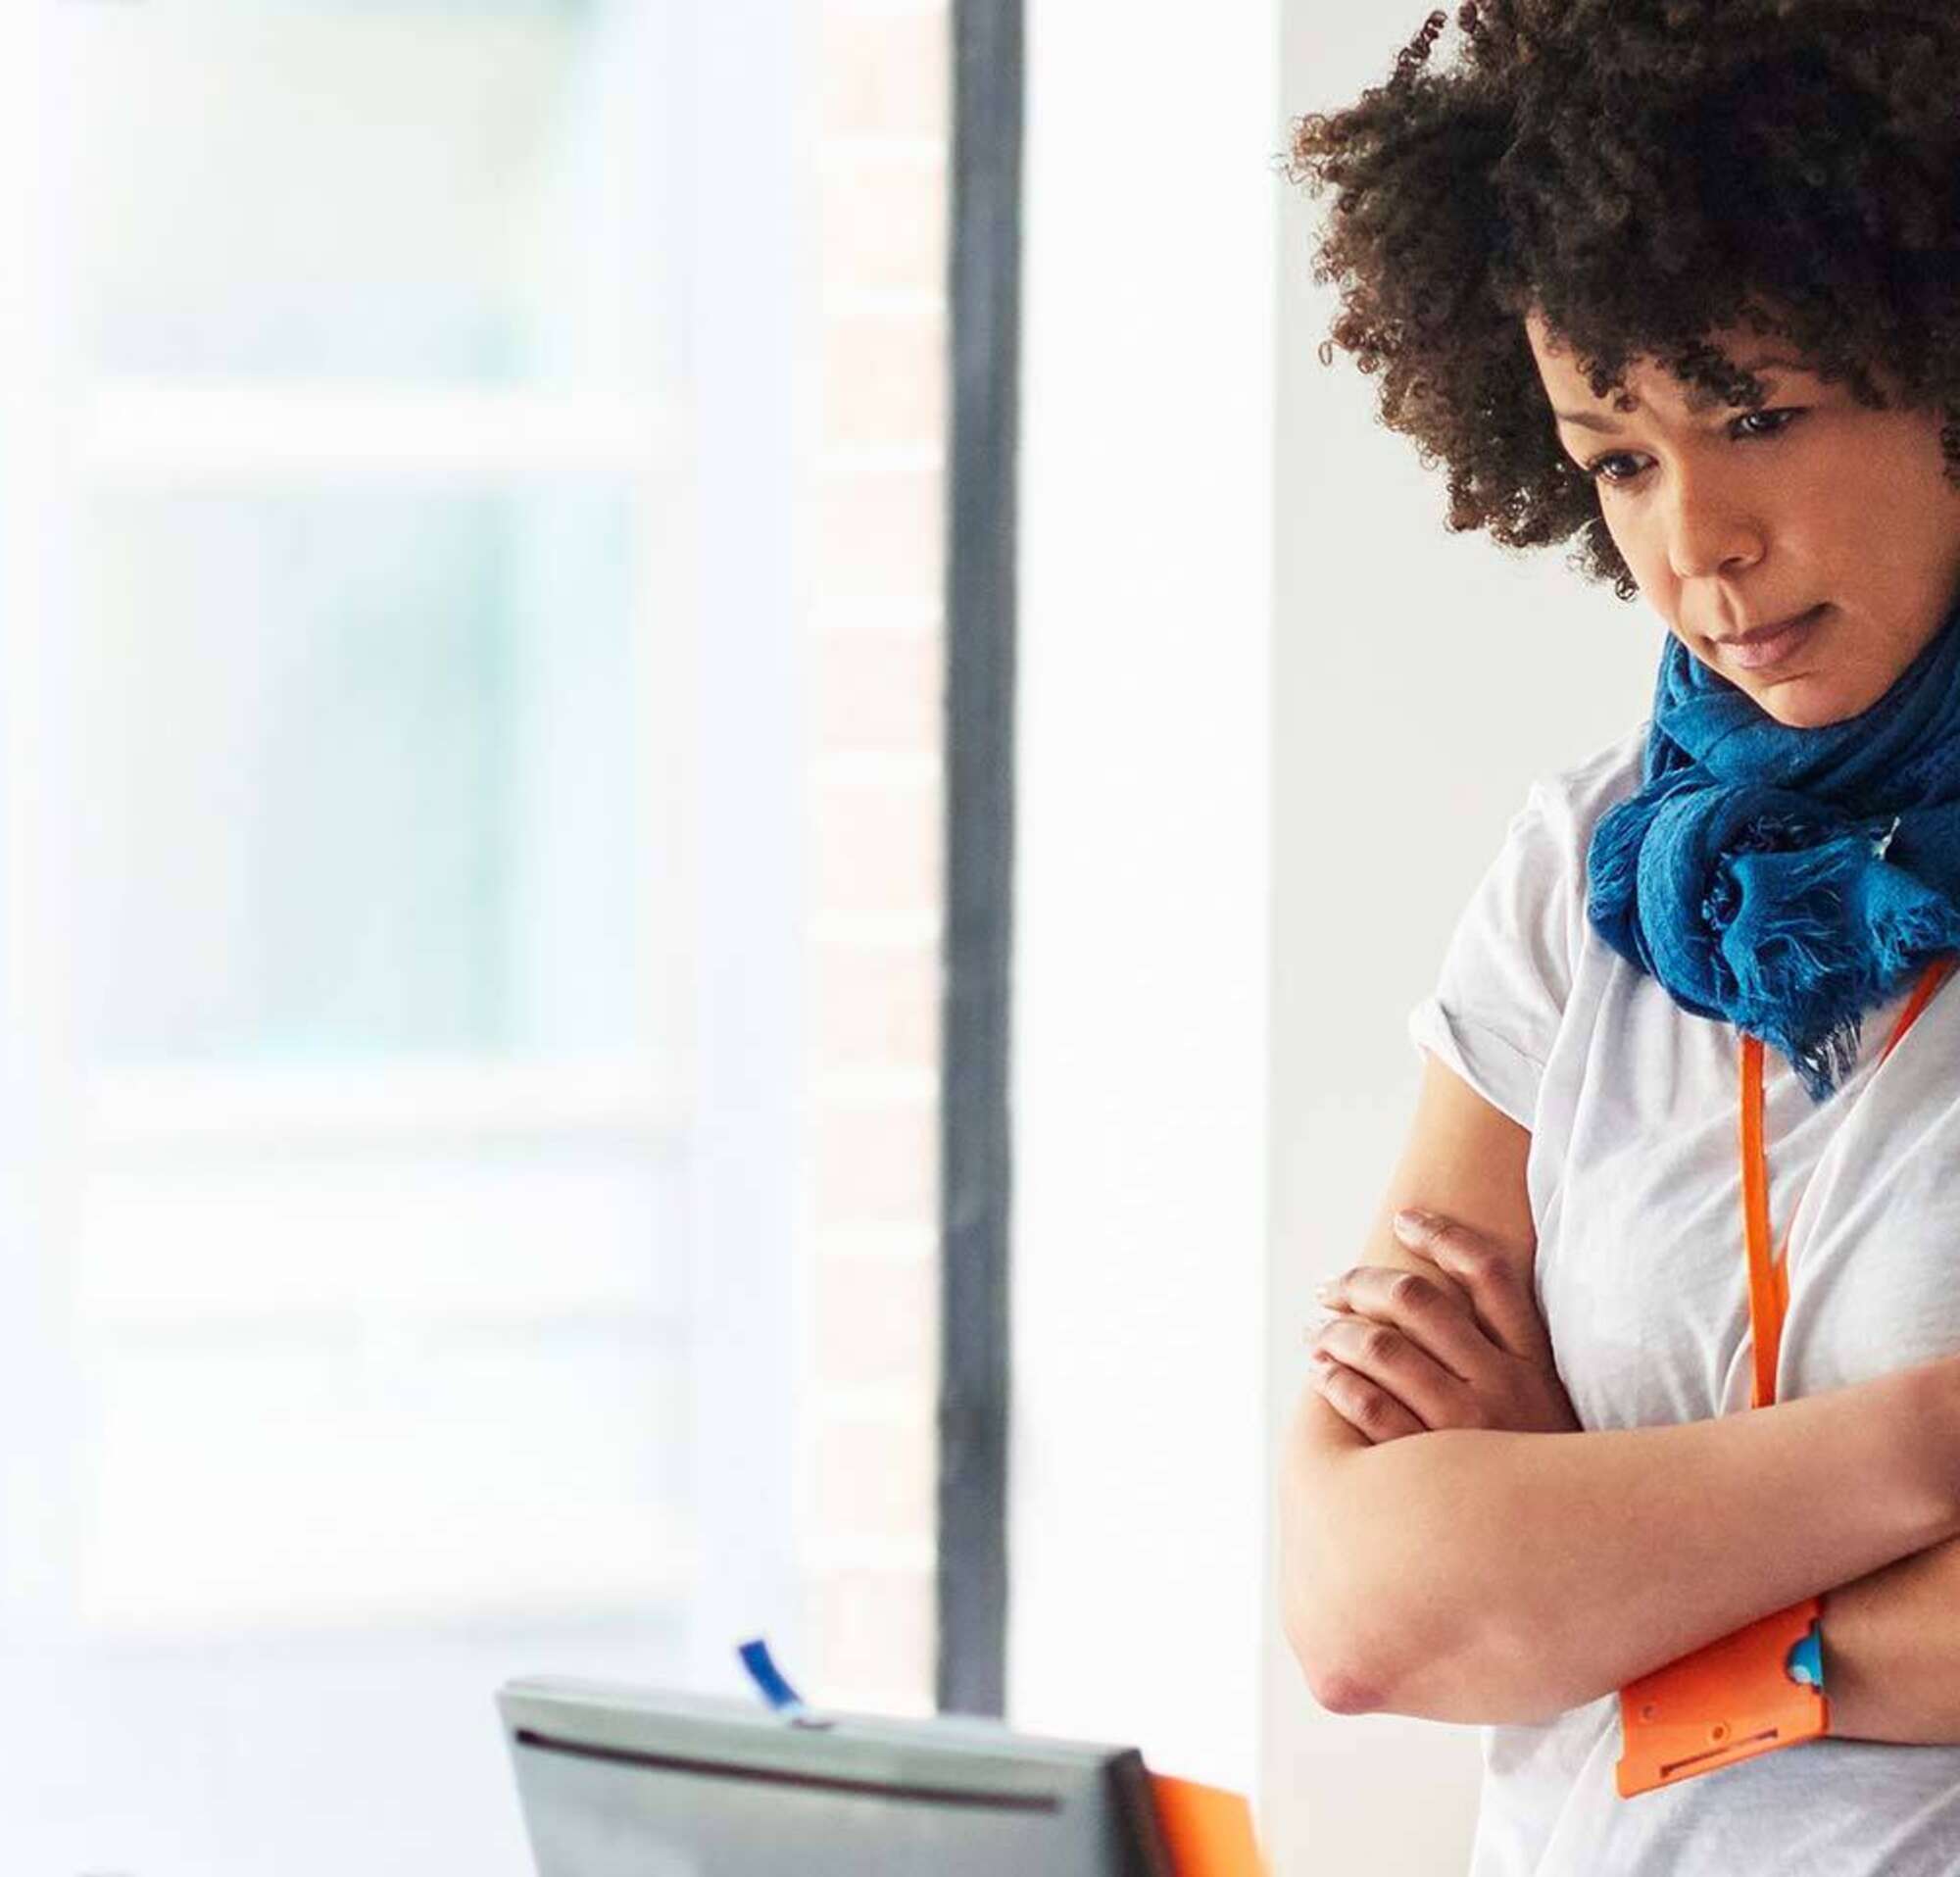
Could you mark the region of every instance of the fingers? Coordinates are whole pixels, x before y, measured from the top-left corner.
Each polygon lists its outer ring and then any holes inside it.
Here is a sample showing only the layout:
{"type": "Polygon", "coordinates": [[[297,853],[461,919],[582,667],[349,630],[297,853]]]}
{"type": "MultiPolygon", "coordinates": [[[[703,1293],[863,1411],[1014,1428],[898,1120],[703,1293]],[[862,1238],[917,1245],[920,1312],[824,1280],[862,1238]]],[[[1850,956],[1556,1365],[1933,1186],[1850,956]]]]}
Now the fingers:
{"type": "Polygon", "coordinates": [[[1315,1358],[1313,1386],[1330,1407],[1374,1444],[1429,1430],[1404,1405],[1362,1375],[1330,1358],[1315,1358]]]}
{"type": "Polygon", "coordinates": [[[1544,1367],[1552,1360],[1551,1345],[1532,1288],[1529,1261],[1455,1221],[1413,1209],[1405,1209],[1395,1216],[1394,1227],[1397,1241],[1460,1285],[1490,1339],[1511,1354],[1544,1367]]]}
{"type": "Polygon", "coordinates": [[[1491,1338],[1476,1319],[1467,1291],[1441,1273],[1412,1272],[1397,1266],[1366,1265],[1352,1268],[1320,1287],[1316,1295],[1325,1306],[1345,1309],[1396,1328],[1439,1364],[1460,1379],[1475,1381],[1489,1375],[1497,1353],[1491,1338]]]}
{"type": "Polygon", "coordinates": [[[1428,1266],[1423,1271],[1381,1265],[1354,1266],[1321,1287],[1317,1295],[1334,1319],[1307,1333],[1315,1345],[1316,1388],[1345,1418],[1373,1442],[1443,1428],[1494,1428],[1517,1431],[1561,1431],[1580,1425],[1556,1375],[1549,1337],[1532,1286],[1530,1260],[1450,1219],[1412,1209],[1395,1218],[1396,1237],[1428,1266]]]}
{"type": "Polygon", "coordinates": [[[1396,1326],[1353,1315],[1337,1314],[1319,1331],[1315,1344],[1316,1368],[1326,1372],[1324,1357],[1390,1397],[1427,1431],[1447,1426],[1474,1426],[1482,1422],[1475,1396],[1456,1375],[1396,1326]]]}

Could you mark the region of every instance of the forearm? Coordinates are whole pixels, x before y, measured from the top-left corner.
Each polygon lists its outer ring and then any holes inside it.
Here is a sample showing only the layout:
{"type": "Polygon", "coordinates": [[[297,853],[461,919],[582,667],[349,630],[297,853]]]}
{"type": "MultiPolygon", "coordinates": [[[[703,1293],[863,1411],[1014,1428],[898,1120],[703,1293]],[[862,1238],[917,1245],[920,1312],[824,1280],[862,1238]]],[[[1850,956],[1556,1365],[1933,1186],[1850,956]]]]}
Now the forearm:
{"type": "Polygon", "coordinates": [[[1960,1744],[1960,1539],[1948,1539],[1830,1591],[1825,1597],[1822,1628],[1825,1680],[1833,1735],[1905,1744],[1960,1744]]]}
{"type": "Polygon", "coordinates": [[[1960,1533],[1960,1364],[1942,1360],[1849,1388],[1709,1421],[1627,1431],[1544,1435],[1447,1430],[1370,1445],[1310,1392],[1293,1427],[1282,1489],[1283,1599],[1296,1651],[1327,1704],[1457,1721],[1536,1720],[1600,1695],[1765,1613],[1853,1580],[1960,1533]]]}

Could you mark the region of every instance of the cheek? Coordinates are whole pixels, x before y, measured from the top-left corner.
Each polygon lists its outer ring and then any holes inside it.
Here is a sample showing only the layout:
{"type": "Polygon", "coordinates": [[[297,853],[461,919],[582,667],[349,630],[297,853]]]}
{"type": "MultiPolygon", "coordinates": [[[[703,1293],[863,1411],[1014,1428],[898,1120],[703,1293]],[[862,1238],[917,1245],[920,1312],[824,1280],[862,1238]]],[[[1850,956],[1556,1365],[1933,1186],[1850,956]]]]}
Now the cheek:
{"type": "MultiPolygon", "coordinates": [[[[1903,558],[1916,571],[1921,581],[1936,587],[1942,596],[1950,589],[1956,572],[1960,572],[1960,489],[1945,480],[1943,467],[1914,478],[1909,503],[1893,524],[1903,533],[1903,558]]],[[[1877,500],[1862,519],[1867,532],[1885,525],[1881,519],[1901,493],[1895,479],[1886,500],[1877,500]]]]}
{"type": "Polygon", "coordinates": [[[1891,581],[1920,582],[1943,577],[1946,568],[1960,562],[1960,490],[1947,480],[1938,420],[1922,413],[1872,414],[1848,444],[1805,481],[1801,514],[1814,519],[1818,534],[1829,541],[1838,559],[1851,566],[1878,564],[1891,581]]]}
{"type": "Polygon", "coordinates": [[[1664,548],[1650,529],[1642,528],[1626,511],[1616,512],[1602,500],[1601,513],[1606,528],[1642,596],[1669,621],[1673,620],[1678,584],[1672,573],[1664,548]]]}
{"type": "Polygon", "coordinates": [[[1925,637],[1945,615],[1960,576],[1960,493],[1945,485],[1903,488],[1894,478],[1887,495],[1877,493],[1863,511],[1844,517],[1834,538],[1837,565],[1845,570],[1845,585],[1863,585],[1872,617],[1886,622],[1888,638],[1925,637]]]}

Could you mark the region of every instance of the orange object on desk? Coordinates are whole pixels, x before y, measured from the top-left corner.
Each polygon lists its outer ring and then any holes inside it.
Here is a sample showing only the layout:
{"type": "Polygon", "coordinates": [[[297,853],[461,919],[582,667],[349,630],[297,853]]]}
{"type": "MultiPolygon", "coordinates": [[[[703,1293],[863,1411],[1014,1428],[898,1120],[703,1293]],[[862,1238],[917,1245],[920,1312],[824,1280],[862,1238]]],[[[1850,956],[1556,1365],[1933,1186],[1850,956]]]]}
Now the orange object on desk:
{"type": "Polygon", "coordinates": [[[1255,1841],[1250,1804],[1243,1795],[1160,1774],[1151,1775],[1156,1811],[1175,1877],[1268,1877],[1255,1841]]]}

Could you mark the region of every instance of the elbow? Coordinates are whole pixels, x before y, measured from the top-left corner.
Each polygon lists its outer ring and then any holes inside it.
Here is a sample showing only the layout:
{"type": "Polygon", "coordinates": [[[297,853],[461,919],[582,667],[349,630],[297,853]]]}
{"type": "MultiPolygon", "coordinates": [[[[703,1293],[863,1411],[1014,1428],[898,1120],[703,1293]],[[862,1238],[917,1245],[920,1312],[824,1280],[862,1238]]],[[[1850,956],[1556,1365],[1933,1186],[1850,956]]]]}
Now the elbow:
{"type": "Polygon", "coordinates": [[[1328,1712],[1341,1715],[1356,1715],[1385,1711],[1373,1693],[1369,1683],[1339,1668],[1316,1673],[1307,1672],[1308,1688],[1315,1702],[1328,1712]]]}
{"type": "Polygon", "coordinates": [[[1341,1625],[1324,1621],[1326,1599],[1317,1596],[1293,1573],[1287,1573],[1282,1582],[1281,1614],[1284,1637],[1315,1702],[1329,1712],[1347,1715],[1376,1712],[1381,1706],[1375,1686],[1355,1663],[1340,1655],[1327,1632],[1339,1632],[1341,1625]]]}
{"type": "Polygon", "coordinates": [[[1488,1625],[1458,1637],[1430,1632],[1419,1645],[1400,1652],[1388,1645],[1391,1633],[1414,1631],[1413,1616],[1378,1634],[1374,1649],[1355,1646],[1367,1624],[1343,1619],[1336,1599],[1308,1594],[1296,1580],[1287,1585],[1281,1607],[1285,1638],[1316,1703],[1329,1712],[1345,1715],[1388,1713],[1458,1724],[1539,1724],[1601,1691],[1573,1688],[1540,1650],[1507,1646],[1488,1625]]]}
{"type": "Polygon", "coordinates": [[[1504,1668],[1473,1651],[1465,1655],[1445,1651],[1429,1654],[1400,1673],[1388,1661],[1371,1662],[1360,1653],[1343,1650],[1326,1638],[1330,1623],[1310,1621],[1296,1605],[1285,1613],[1286,1641],[1315,1702],[1332,1714],[1393,1713],[1459,1724],[1541,1723],[1573,1704],[1545,1686],[1542,1671],[1533,1663],[1504,1668]]]}
{"type": "MultiPolygon", "coordinates": [[[[1378,1689],[1352,1647],[1357,1625],[1345,1619],[1340,1584],[1343,1575],[1329,1543],[1327,1509],[1316,1502],[1299,1438],[1304,1429],[1297,1419],[1294,1445],[1280,1475],[1277,1509],[1279,1537],[1278,1611],[1285,1640],[1317,1704],[1334,1713],[1356,1714],[1378,1710],[1378,1689]]],[[[1301,1419],[1310,1411],[1302,1401],[1301,1419]]]]}
{"type": "Polygon", "coordinates": [[[1303,1399],[1278,1482],[1278,1611],[1287,1644],[1319,1706],[1338,1714],[1390,1713],[1463,1724],[1544,1718],[1570,1705],[1542,1614],[1518,1626],[1472,1589],[1468,1563],[1439,1572],[1435,1547],[1398,1536],[1386,1545],[1378,1535],[1395,1524],[1395,1493],[1386,1505],[1366,1470],[1370,1450],[1334,1451],[1326,1439],[1314,1446],[1312,1412],[1329,1412],[1311,1397],[1303,1399]],[[1411,1565],[1411,1554],[1429,1557],[1428,1565],[1411,1565]],[[1344,1472],[1360,1455],[1361,1473],[1344,1472]]]}
{"type": "Polygon", "coordinates": [[[1328,1660],[1312,1650],[1304,1648],[1289,1629],[1288,1640],[1314,1701],[1330,1713],[1352,1715],[1381,1711],[1381,1705],[1371,1683],[1349,1666],[1337,1660],[1328,1660]]]}

